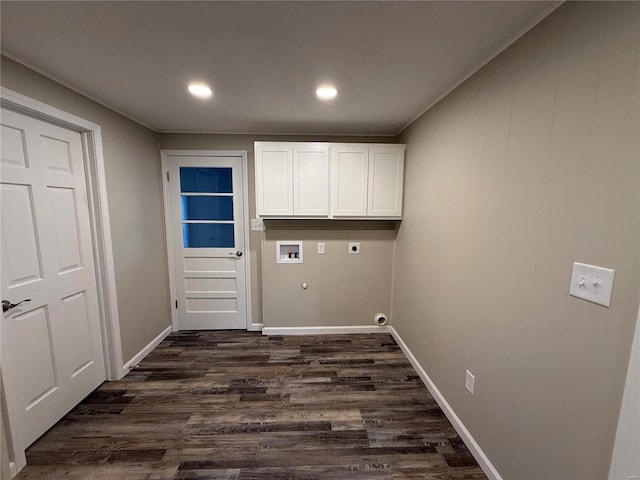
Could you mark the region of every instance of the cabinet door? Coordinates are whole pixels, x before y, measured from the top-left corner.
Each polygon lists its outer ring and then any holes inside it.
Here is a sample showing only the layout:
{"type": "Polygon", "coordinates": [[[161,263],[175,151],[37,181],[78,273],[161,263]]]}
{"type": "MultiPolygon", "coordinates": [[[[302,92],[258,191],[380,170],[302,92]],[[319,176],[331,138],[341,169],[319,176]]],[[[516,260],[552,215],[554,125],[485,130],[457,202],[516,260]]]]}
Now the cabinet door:
{"type": "Polygon", "coordinates": [[[255,142],[255,180],[257,216],[293,216],[293,182],[292,145],[288,143],[255,142]]]}
{"type": "Polygon", "coordinates": [[[337,217],[344,216],[355,216],[362,217],[366,216],[367,210],[368,151],[367,146],[344,144],[332,144],[332,162],[331,166],[332,178],[332,215],[337,217]]]}
{"type": "Polygon", "coordinates": [[[301,143],[293,145],[293,172],[294,204],[293,215],[298,216],[329,216],[329,145],[320,143],[301,143]]]}
{"type": "Polygon", "coordinates": [[[368,195],[368,203],[367,216],[374,217],[402,217],[403,185],[404,147],[380,146],[381,147],[371,146],[369,150],[368,195]]]}

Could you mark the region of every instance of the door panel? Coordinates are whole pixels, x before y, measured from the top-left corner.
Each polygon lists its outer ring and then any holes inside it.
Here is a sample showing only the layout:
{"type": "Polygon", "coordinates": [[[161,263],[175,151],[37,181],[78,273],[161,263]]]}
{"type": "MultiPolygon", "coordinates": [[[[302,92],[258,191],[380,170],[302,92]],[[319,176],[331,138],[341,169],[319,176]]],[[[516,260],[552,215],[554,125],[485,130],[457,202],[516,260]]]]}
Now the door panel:
{"type": "Polygon", "coordinates": [[[18,361],[23,365],[23,394],[26,401],[26,410],[30,410],[46,396],[57,388],[57,371],[54,353],[51,343],[51,326],[49,316],[46,307],[40,307],[14,317],[17,332],[21,337],[29,339],[32,350],[20,349],[14,357],[18,361]]]}
{"type": "Polygon", "coordinates": [[[177,302],[178,329],[182,330],[197,329],[245,329],[247,324],[246,309],[244,222],[242,184],[242,157],[213,157],[168,155],[170,179],[168,193],[170,197],[171,223],[177,302]]]}
{"type": "Polygon", "coordinates": [[[91,346],[91,335],[86,320],[89,315],[87,308],[87,296],[85,290],[74,294],[62,299],[63,304],[64,322],[65,326],[64,330],[76,347],[60,353],[60,357],[61,363],[65,371],[72,372],[70,376],[74,377],[91,362],[92,357],[91,346]]]}
{"type": "Polygon", "coordinates": [[[42,272],[40,257],[40,251],[36,241],[34,208],[30,185],[22,185],[0,184],[0,205],[11,205],[11,209],[2,209],[2,237],[3,247],[13,253],[3,261],[3,271],[9,289],[31,282],[41,280],[42,272]]]}
{"type": "Polygon", "coordinates": [[[1,164],[9,166],[26,168],[27,166],[26,160],[25,141],[24,131],[20,128],[16,128],[6,125],[1,125],[0,136],[2,140],[2,154],[0,160],[1,164]]]}
{"type": "Polygon", "coordinates": [[[53,138],[41,134],[40,139],[42,143],[42,152],[44,163],[46,170],[53,172],[69,174],[73,173],[72,168],[71,155],[69,142],[68,142],[63,139],[53,138]]]}
{"type": "Polygon", "coordinates": [[[233,313],[237,311],[238,307],[236,298],[199,298],[187,297],[187,311],[190,313],[233,313]]]}
{"type": "Polygon", "coordinates": [[[1,110],[2,131],[0,200],[0,223],[2,230],[2,298],[14,302],[27,298],[32,300],[3,314],[1,328],[3,377],[12,430],[21,448],[26,448],[105,379],[104,362],[87,200],[81,134],[13,112],[1,110]]]}
{"type": "Polygon", "coordinates": [[[228,292],[233,292],[237,290],[237,278],[186,278],[186,293],[195,293],[211,291],[228,292]]]}
{"type": "Polygon", "coordinates": [[[191,256],[183,258],[184,269],[185,273],[207,272],[214,271],[228,273],[236,273],[236,262],[231,259],[224,257],[213,257],[191,256]]]}
{"type": "Polygon", "coordinates": [[[73,190],[68,188],[47,187],[48,193],[55,223],[54,227],[56,236],[58,273],[63,273],[74,269],[81,268],[82,262],[78,234],[76,227],[78,220],[76,209],[76,203],[73,190]]]}

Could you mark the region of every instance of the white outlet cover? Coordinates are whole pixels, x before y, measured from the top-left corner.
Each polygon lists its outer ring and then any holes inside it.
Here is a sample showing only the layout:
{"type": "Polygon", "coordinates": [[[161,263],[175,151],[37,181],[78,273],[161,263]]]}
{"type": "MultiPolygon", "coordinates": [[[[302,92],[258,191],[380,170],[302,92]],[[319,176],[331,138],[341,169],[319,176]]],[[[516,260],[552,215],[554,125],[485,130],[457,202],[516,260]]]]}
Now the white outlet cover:
{"type": "Polygon", "coordinates": [[[317,253],[320,254],[325,254],[325,243],[321,242],[320,241],[317,245],[317,253]]]}
{"type": "Polygon", "coordinates": [[[470,393],[472,395],[474,394],[474,390],[475,376],[468,371],[470,370],[466,370],[465,381],[465,387],[470,393]]]}
{"type": "Polygon", "coordinates": [[[610,307],[615,274],[615,270],[610,269],[577,262],[574,261],[572,271],[569,294],[575,297],[583,299],[606,307],[610,307]]]}
{"type": "Polygon", "coordinates": [[[254,231],[263,231],[264,229],[264,223],[262,219],[252,219],[251,222],[251,230],[254,231]]]}
{"type": "Polygon", "coordinates": [[[351,254],[359,254],[360,252],[360,243],[358,242],[349,242],[348,247],[348,253],[351,254]]]}

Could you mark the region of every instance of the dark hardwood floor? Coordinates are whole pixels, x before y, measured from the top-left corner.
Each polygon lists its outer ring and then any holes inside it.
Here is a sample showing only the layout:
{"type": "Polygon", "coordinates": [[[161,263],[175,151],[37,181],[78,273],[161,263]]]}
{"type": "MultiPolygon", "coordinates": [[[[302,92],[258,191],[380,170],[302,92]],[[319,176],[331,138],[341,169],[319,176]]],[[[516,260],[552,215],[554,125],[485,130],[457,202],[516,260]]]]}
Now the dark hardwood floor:
{"type": "Polygon", "coordinates": [[[35,479],[155,480],[168,479],[193,480],[214,479],[237,480],[263,479],[421,479],[440,480],[487,479],[391,336],[383,334],[269,337],[240,331],[200,332],[173,333],[122,381],[104,383],[27,450],[27,467],[16,477],[20,480],[35,479]]]}

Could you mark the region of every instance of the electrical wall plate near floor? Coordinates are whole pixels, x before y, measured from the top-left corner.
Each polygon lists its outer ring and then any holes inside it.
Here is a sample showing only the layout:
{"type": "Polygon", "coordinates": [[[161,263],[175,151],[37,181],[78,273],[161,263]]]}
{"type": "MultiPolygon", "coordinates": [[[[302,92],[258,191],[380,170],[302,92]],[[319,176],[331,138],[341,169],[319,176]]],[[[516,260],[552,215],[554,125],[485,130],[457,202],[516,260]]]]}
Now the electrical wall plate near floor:
{"type": "Polygon", "coordinates": [[[615,272],[615,270],[610,269],[577,262],[573,262],[573,266],[569,293],[573,296],[610,308],[615,272]]]}

